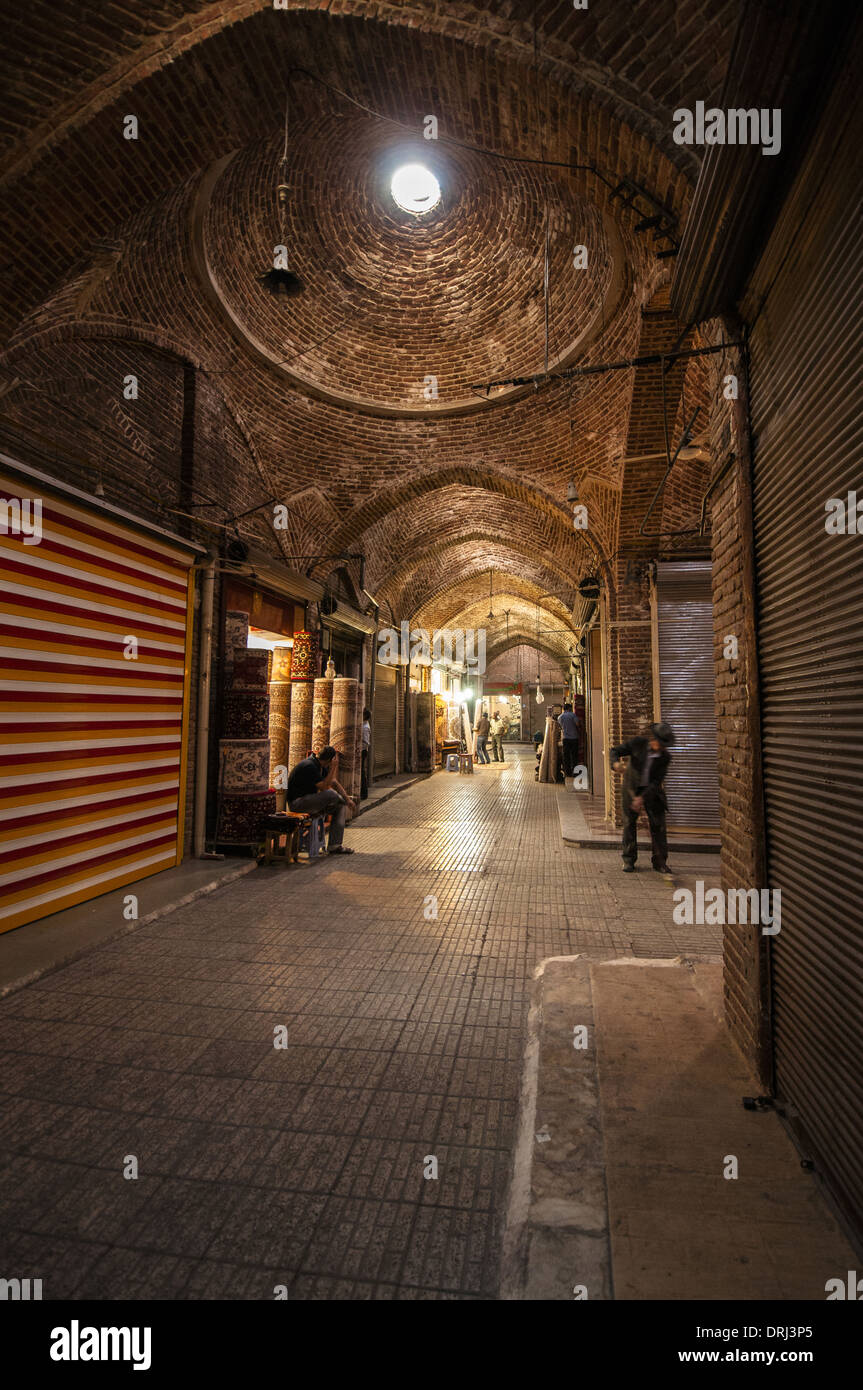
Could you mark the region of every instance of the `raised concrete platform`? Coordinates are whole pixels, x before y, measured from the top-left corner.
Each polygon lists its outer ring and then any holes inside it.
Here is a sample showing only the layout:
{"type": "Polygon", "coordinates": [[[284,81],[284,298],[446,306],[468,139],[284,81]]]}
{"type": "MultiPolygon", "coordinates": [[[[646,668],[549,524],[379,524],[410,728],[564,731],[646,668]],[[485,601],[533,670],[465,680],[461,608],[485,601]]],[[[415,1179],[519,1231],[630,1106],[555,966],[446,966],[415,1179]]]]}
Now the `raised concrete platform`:
{"type": "Polygon", "coordinates": [[[180,865],[46,918],[0,935],[0,997],[38,979],[49,971],[74,961],[94,947],[121,936],[186,905],[252,871],[257,865],[253,859],[230,858],[223,860],[190,859],[180,865]],[[130,921],[124,917],[124,903],[130,893],[138,898],[138,918],[130,921]]]}
{"type": "Polygon", "coordinates": [[[433,773],[405,773],[392,775],[381,779],[371,784],[368,797],[360,802],[356,818],[368,811],[384,803],[399,792],[433,775],[433,773]]]}
{"type": "MultiPolygon", "coordinates": [[[[555,786],[563,842],[586,848],[605,848],[620,851],[621,832],[604,820],[600,821],[596,813],[596,799],[586,792],[573,792],[570,784],[555,786]]],[[[668,835],[670,860],[675,852],[694,853],[719,853],[721,846],[720,837],[707,833],[680,831],[669,828],[668,835]]],[[[650,839],[643,816],[639,823],[638,848],[650,854],[650,839]]]]}
{"type": "MultiPolygon", "coordinates": [[[[0,998],[63,965],[73,962],[92,948],[175,911],[257,869],[256,859],[239,854],[209,859],[188,859],[181,865],[10,932],[0,934],[0,998]],[[124,917],[125,900],[130,893],[138,898],[138,917],[130,921],[124,917]]],[[[403,774],[377,782],[359,808],[356,819],[431,774],[403,774]]]]}
{"type": "Polygon", "coordinates": [[[520,1109],[518,1146],[507,1228],[503,1296],[510,1299],[670,1299],[825,1300],[825,1282],[859,1266],[839,1226],[815,1175],[802,1168],[800,1157],[775,1111],[748,1112],[741,1099],[761,1090],[729,1037],[721,1016],[721,964],[678,960],[599,960],[580,956],[547,960],[538,967],[520,1109]],[[577,1028],[586,1028],[587,1047],[574,1047],[577,1028]]]}

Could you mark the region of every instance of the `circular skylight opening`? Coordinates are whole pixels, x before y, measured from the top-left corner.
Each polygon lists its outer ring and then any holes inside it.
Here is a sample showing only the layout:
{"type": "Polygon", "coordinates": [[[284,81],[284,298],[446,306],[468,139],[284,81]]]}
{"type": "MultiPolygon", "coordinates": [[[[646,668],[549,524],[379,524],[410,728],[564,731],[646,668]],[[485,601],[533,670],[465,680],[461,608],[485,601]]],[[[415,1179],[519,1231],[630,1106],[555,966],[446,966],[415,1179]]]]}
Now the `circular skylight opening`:
{"type": "Polygon", "coordinates": [[[391,190],[395,202],[402,210],[415,214],[421,214],[434,208],[440,202],[441,192],[439,184],[433,173],[421,164],[408,164],[399,168],[392,177],[391,190]]]}

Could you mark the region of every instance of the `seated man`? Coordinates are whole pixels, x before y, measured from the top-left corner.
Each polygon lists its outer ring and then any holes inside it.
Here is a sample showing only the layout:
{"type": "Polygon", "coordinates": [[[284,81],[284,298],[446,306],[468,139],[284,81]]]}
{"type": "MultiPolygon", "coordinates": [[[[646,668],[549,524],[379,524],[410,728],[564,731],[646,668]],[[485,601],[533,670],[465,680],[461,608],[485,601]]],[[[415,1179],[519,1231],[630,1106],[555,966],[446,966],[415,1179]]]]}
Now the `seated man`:
{"type": "Polygon", "coordinates": [[[327,854],[349,854],[355,851],[342,845],[348,806],[354,813],[357,804],[335,779],[338,755],[334,747],[326,746],[317,757],[313,754],[299,762],[290,774],[287,789],[287,803],[290,811],[314,814],[331,814],[331,820],[327,850],[327,854]]]}

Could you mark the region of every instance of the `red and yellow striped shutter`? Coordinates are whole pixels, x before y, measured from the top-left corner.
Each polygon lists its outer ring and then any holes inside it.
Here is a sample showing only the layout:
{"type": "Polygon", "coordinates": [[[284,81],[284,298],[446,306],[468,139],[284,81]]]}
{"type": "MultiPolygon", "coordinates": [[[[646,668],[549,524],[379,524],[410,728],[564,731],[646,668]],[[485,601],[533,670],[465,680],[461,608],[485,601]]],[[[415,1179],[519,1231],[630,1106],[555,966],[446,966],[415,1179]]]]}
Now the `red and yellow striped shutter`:
{"type": "MultiPolygon", "coordinates": [[[[0,529],[0,933],[175,865],[182,854],[181,819],[190,641],[190,552],[113,517],[43,492],[39,542],[16,530],[8,505],[0,529]],[[135,649],[129,639],[137,639],[137,659],[123,655],[135,649]]],[[[39,498],[39,482],[0,474],[0,499],[39,498]]]]}

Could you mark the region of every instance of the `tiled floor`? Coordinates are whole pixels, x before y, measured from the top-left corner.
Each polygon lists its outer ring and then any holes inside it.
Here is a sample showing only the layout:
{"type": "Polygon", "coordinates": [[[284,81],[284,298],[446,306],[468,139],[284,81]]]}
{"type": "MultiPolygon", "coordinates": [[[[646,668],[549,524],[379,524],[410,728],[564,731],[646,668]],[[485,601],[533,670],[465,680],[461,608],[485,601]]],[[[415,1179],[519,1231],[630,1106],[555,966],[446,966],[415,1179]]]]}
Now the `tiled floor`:
{"type": "MultiPolygon", "coordinates": [[[[261,870],[50,975],[0,1003],[0,1274],[43,1279],[45,1298],[269,1298],[284,1284],[292,1298],[488,1298],[497,1295],[501,1231],[512,1151],[531,968],[545,956],[580,952],[658,956],[719,952],[719,929],[674,925],[670,887],[649,870],[622,876],[617,855],[562,845],[554,789],[534,782],[531,752],[468,777],[442,773],[409,788],[348,829],[355,856],[298,867],[261,870]],[[273,1047],[280,1028],[288,1029],[288,1048],[273,1047]],[[138,1179],[123,1177],[137,1160],[138,1179]]],[[[715,880],[717,856],[680,856],[678,884],[715,880]]]]}

